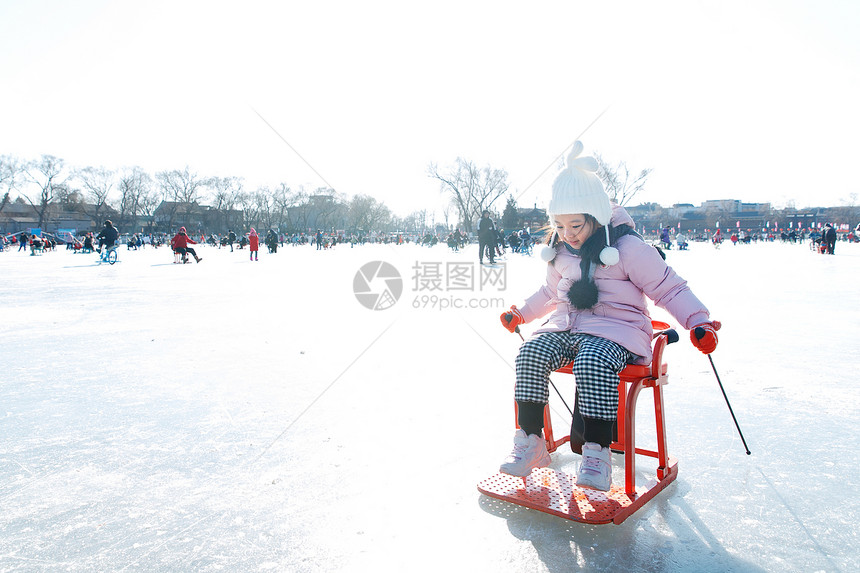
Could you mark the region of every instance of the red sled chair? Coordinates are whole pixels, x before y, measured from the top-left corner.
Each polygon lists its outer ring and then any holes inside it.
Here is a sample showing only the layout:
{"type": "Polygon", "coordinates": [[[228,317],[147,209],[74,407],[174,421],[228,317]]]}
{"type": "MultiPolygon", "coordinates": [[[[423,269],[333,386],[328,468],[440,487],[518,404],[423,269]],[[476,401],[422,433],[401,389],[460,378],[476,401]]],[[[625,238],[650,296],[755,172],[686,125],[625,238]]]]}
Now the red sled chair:
{"type": "Polygon", "coordinates": [[[190,263],[187,252],[184,248],[174,249],[174,264],[183,264],[190,263]]]}
{"type": "MultiPolygon", "coordinates": [[[[576,486],[576,476],[548,467],[534,470],[525,478],[498,473],[480,482],[477,489],[485,495],[578,522],[595,524],[614,523],[619,524],[653,498],[678,476],[677,460],[667,454],[663,393],[663,386],[668,383],[667,364],[663,363],[663,353],[667,344],[677,341],[678,335],[667,323],[652,321],[654,331],[653,356],[651,365],[627,365],[620,374],[619,397],[617,416],[617,439],[609,446],[612,451],[623,454],[625,474],[623,487],[613,484],[610,490],[606,492],[576,486]],[[640,391],[649,387],[653,392],[656,427],[657,451],[635,447],[635,418],[637,401],[640,391]],[[636,486],[636,455],[653,458],[657,461],[656,478],[645,485],[636,486]]],[[[552,423],[549,403],[544,410],[544,435],[549,453],[571,440],[569,435],[555,439],[552,423]]],[[[571,374],[572,365],[568,364],[556,371],[571,374]]]]}

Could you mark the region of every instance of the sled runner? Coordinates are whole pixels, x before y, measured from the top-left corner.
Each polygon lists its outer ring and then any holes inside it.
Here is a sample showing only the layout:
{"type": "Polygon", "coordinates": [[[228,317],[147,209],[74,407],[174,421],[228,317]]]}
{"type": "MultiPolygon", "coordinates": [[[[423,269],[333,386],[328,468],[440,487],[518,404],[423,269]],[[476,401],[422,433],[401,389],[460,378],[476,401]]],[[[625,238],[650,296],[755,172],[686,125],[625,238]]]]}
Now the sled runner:
{"type": "MultiPolygon", "coordinates": [[[[577,487],[575,473],[571,474],[548,467],[534,470],[525,478],[498,473],[478,483],[478,490],[485,495],[578,522],[600,524],[613,522],[619,524],[655,496],[677,477],[677,460],[668,456],[666,445],[665,419],[663,409],[663,386],[668,383],[667,366],[661,359],[667,344],[678,340],[678,334],[665,323],[653,320],[654,336],[652,364],[648,365],[628,365],[620,374],[617,420],[617,440],[610,445],[611,451],[623,453],[625,476],[623,486],[613,484],[609,492],[577,487]],[[643,388],[652,388],[654,396],[657,447],[655,451],[635,447],[635,414],[638,395],[643,388]],[[656,480],[637,486],[635,478],[636,455],[654,458],[657,462],[656,480]]],[[[544,436],[550,453],[571,440],[569,435],[556,439],[553,432],[549,404],[544,409],[544,436]]],[[[556,371],[571,374],[571,364],[556,371]]]]}

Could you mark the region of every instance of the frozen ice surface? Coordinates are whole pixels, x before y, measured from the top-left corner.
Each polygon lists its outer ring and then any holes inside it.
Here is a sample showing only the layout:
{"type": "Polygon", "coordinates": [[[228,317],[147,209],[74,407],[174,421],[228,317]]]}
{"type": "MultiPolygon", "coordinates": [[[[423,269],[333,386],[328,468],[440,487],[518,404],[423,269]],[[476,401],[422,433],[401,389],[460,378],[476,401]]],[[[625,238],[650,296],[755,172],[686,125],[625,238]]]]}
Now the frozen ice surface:
{"type": "MultiPolygon", "coordinates": [[[[507,256],[506,283],[455,291],[444,263],[476,267],[476,246],[456,255],[442,246],[339,246],[330,251],[288,247],[250,263],[246,252],[203,247],[201,264],[174,265],[168,250],[121,251],[119,264],[96,266],[94,256],[59,251],[34,258],[11,250],[0,257],[0,571],[616,571],[858,571],[860,441],[856,365],[860,316],[860,245],[838,244],[836,256],[815,255],[804,245],[764,244],[715,248],[699,242],[687,252],[669,251],[668,260],[724,324],[714,361],[753,455],[746,456],[709,364],[685,336],[667,350],[671,381],[666,391],[670,453],[679,459],[679,479],[622,525],[581,525],[481,496],[475,483],[494,472],[511,447],[513,363],[520,339],[499,327],[498,314],[536,289],[545,273],[537,257],[507,256]],[[353,296],[354,275],[368,261],[390,261],[403,277],[403,295],[392,309],[366,310],[353,296]],[[442,278],[438,291],[416,277],[428,277],[436,262],[442,278]],[[438,310],[441,300],[484,306],[488,308],[438,310]]],[[[647,395],[642,394],[638,436],[646,448],[650,437],[647,395]]],[[[575,467],[577,455],[554,453],[554,467],[575,467]]],[[[651,461],[638,464],[642,480],[654,475],[651,461]]],[[[569,392],[573,384],[561,377],[556,382],[569,392]]]]}

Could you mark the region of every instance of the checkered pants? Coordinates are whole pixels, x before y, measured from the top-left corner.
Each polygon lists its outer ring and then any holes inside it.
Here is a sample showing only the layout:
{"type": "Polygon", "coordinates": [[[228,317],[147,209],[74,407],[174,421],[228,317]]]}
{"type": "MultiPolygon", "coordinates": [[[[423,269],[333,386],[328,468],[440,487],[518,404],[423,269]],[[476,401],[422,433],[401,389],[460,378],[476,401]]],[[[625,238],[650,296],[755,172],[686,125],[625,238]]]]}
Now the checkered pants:
{"type": "Polygon", "coordinates": [[[615,342],[591,335],[566,331],[542,333],[531,338],[522,345],[516,360],[516,374],[515,401],[547,403],[549,398],[549,375],[558,368],[573,361],[573,369],[581,413],[583,417],[614,421],[617,415],[619,373],[634,355],[615,342]]]}

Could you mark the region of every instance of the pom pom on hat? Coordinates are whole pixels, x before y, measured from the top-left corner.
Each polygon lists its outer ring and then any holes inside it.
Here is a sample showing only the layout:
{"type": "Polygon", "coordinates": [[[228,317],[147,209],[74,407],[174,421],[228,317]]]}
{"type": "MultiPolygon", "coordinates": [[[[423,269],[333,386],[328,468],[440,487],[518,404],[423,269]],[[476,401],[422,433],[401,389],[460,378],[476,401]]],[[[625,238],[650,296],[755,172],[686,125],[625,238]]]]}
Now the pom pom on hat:
{"type": "Polygon", "coordinates": [[[598,163],[593,157],[579,157],[583,150],[583,144],[576,140],[567,158],[566,167],[557,176],[552,185],[552,196],[547,210],[550,215],[567,214],[590,214],[602,225],[607,225],[611,217],[611,207],[609,198],[605,191],[601,180],[597,177],[598,163]]]}
{"type": "Polygon", "coordinates": [[[599,256],[600,260],[603,265],[610,266],[617,264],[620,259],[620,254],[617,248],[610,246],[610,240],[609,227],[607,224],[604,228],[606,229],[606,242],[607,246],[602,249],[599,256]]]}
{"type": "Polygon", "coordinates": [[[554,260],[556,256],[557,252],[556,248],[554,245],[557,235],[557,231],[554,230],[549,240],[549,244],[545,244],[541,246],[539,254],[540,258],[544,261],[548,263],[554,260]]]}
{"type": "Polygon", "coordinates": [[[556,248],[548,245],[543,245],[540,250],[539,254],[541,259],[548,263],[552,261],[555,257],[557,253],[556,248]]]}
{"type": "Polygon", "coordinates": [[[601,252],[599,256],[602,264],[607,266],[611,266],[617,264],[620,259],[620,255],[618,249],[614,247],[605,247],[601,252]]]}

